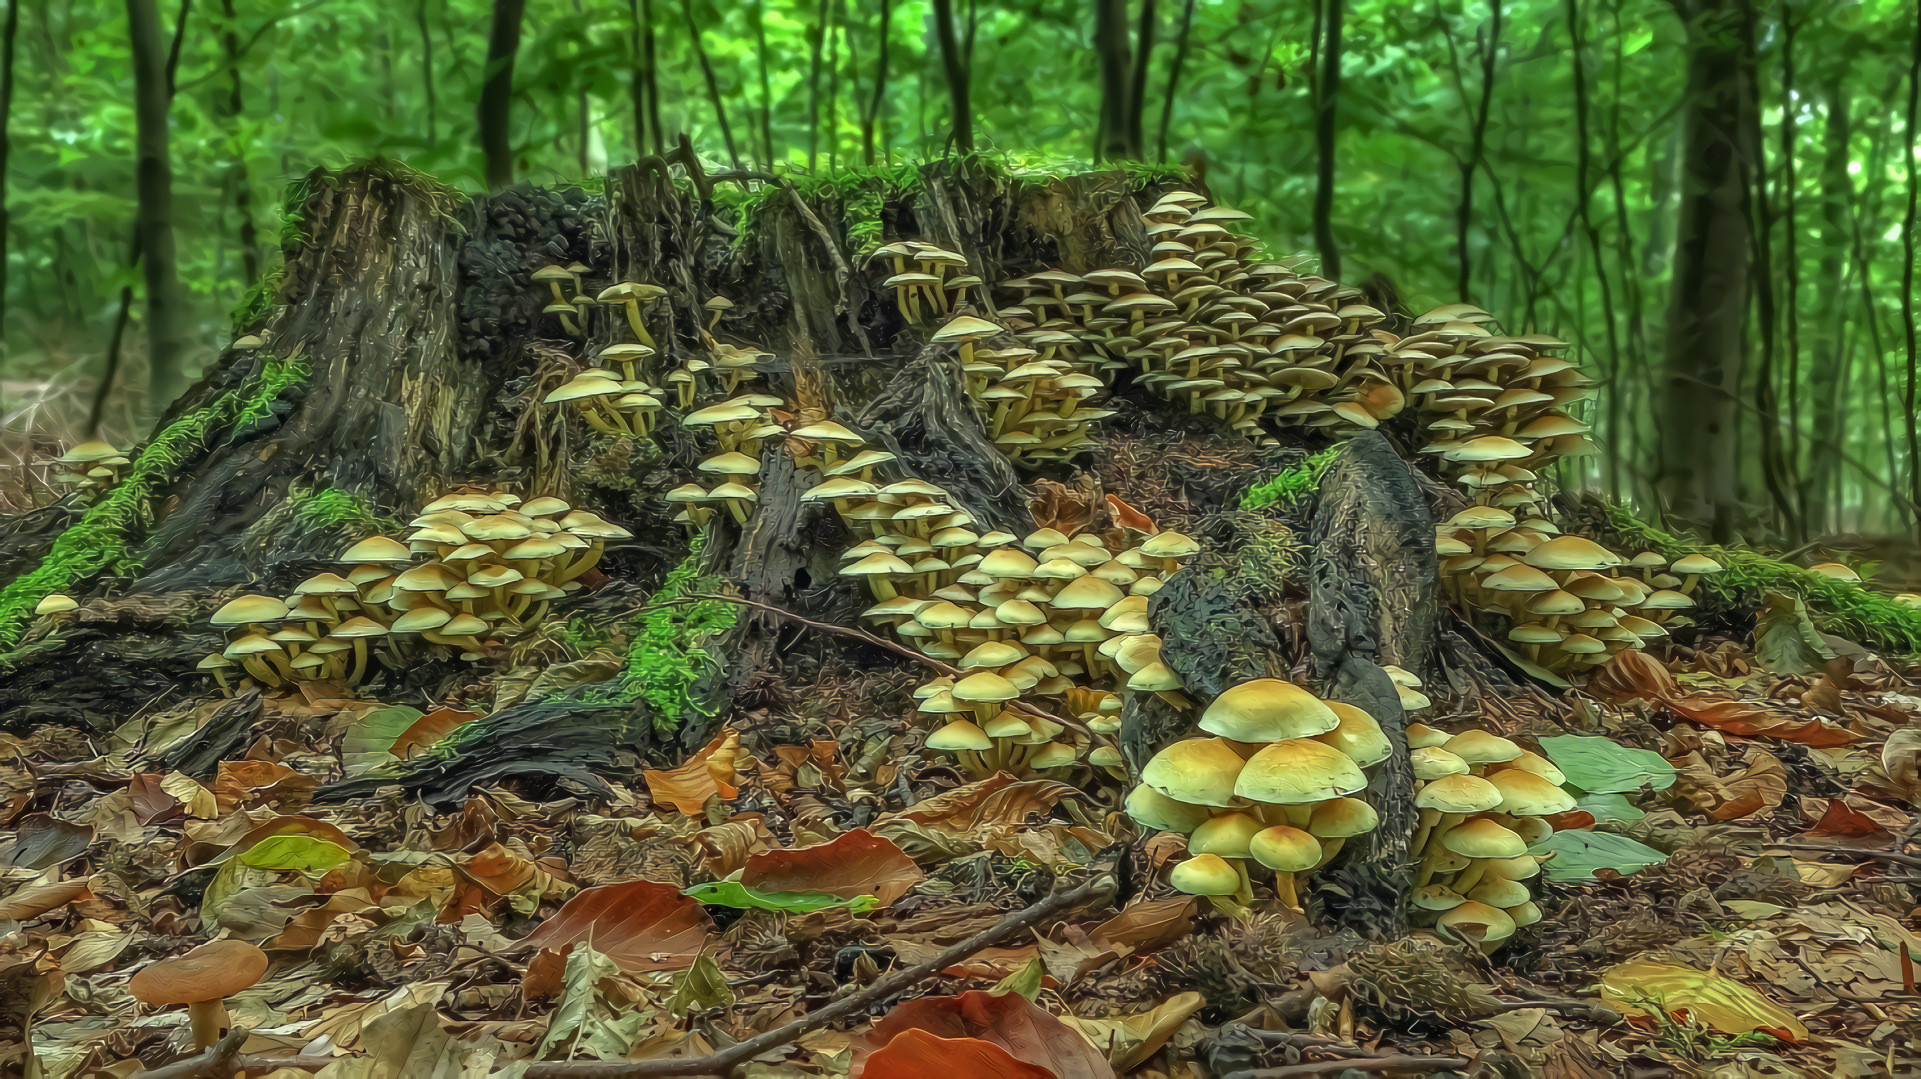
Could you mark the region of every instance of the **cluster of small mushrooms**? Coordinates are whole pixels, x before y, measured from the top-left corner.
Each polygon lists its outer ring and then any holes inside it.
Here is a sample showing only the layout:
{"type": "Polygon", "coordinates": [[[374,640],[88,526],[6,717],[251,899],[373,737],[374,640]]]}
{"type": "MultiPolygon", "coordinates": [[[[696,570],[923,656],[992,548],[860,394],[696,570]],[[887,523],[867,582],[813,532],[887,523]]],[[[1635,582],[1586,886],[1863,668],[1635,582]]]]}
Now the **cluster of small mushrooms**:
{"type": "Polygon", "coordinates": [[[580,587],[579,578],[595,567],[608,540],[632,538],[626,529],[548,495],[525,501],[508,492],[466,487],[434,500],[412,521],[405,540],[376,535],[354,544],[340,557],[342,573],[323,571],[300,583],[286,599],[257,594],[242,595],[219,608],[209,620],[227,633],[227,644],[200,662],[229,695],[236,688],[231,678],[246,678],[268,688],[324,679],[355,685],[365,677],[374,648],[395,670],[424,649],[454,650],[462,659],[481,659],[488,642],[539,620],[549,603],[580,587]]]}
{"type": "Polygon", "coordinates": [[[97,502],[118,482],[131,462],[123,451],[104,441],[90,440],[75,445],[54,461],[63,469],[54,476],[58,482],[67,483],[90,502],[97,502]]]}

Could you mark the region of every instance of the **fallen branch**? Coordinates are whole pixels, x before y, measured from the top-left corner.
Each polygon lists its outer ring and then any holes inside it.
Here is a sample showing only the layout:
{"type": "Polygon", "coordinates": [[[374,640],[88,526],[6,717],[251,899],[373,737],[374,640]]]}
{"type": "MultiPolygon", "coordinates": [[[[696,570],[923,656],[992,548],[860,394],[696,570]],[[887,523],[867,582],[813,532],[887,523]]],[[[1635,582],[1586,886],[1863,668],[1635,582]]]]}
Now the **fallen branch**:
{"type": "Polygon", "coordinates": [[[979,951],[1113,886],[1112,878],[1102,873],[1074,887],[1053,893],[1034,904],[953,945],[920,964],[878,980],[859,991],[823,1007],[798,1020],[704,1057],[637,1060],[544,1063],[532,1065],[525,1073],[525,1079],[633,1079],[650,1076],[725,1076],[755,1057],[796,1040],[840,1018],[862,1014],[877,1002],[899,993],[979,951]]]}
{"type": "Polygon", "coordinates": [[[239,1049],[250,1032],[246,1028],[234,1027],[216,1044],[198,1053],[163,1066],[135,1073],[135,1079],[231,1079],[247,1071],[270,1071],[281,1068],[293,1068],[309,1071],[319,1071],[335,1061],[335,1057],[272,1057],[240,1053],[239,1049]]]}
{"type": "Polygon", "coordinates": [[[1405,1070],[1429,1073],[1436,1069],[1461,1070],[1473,1064],[1467,1058],[1452,1056],[1417,1056],[1396,1054],[1382,1057],[1345,1057],[1333,1060],[1310,1062],[1273,1068],[1243,1070],[1229,1073],[1222,1079],[1279,1079],[1330,1074],[1351,1070],[1367,1072],[1405,1070]]]}
{"type": "Polygon", "coordinates": [[[1780,841],[1766,844],[1770,848],[1843,856],[1852,855],[1873,860],[1885,861],[1921,869],[1921,856],[1911,855],[1888,850],[1856,848],[1852,847],[1780,841]]]}

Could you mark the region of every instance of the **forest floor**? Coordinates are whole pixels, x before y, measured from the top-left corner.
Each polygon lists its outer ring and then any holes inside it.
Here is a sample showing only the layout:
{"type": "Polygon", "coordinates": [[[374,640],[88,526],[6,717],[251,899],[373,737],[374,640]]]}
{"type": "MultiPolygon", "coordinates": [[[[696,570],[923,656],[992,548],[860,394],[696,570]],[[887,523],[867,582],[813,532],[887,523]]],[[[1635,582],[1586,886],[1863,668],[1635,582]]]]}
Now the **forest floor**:
{"type": "MultiPolygon", "coordinates": [[[[1921,743],[1914,667],[1790,620],[1762,623],[1761,637],[1619,656],[1583,690],[1443,702],[1420,719],[1443,729],[1479,728],[1526,740],[1595,733],[1650,753],[1564,825],[1632,838],[1667,856],[1633,872],[1549,873],[1542,918],[1491,957],[1425,933],[1384,945],[1328,929],[1269,898],[1237,921],[1159,883],[1155,871],[1182,850],[1178,836],[1141,837],[1118,808],[1119,787],[1096,775],[966,782],[909,721],[911,670],[885,658],[759,692],[684,766],[613,782],[611,799],[483,787],[453,812],[435,813],[398,792],[342,806],[311,803],[319,784],[404,755],[529,692],[527,669],[483,669],[437,708],[366,699],[320,682],[292,694],[215,698],[143,715],[103,739],[55,726],[0,740],[0,995],[8,1001],[6,1075],[123,1075],[191,1052],[183,1012],[142,1008],[128,995],[131,971],[224,931],[266,949],[272,973],[226,998],[244,1041],[149,1074],[216,1075],[237,1062],[272,1075],[646,1074],[555,1061],[703,1058],[845,1001],[841,1021],[779,1035],[739,1075],[1047,1075],[1354,1074],[1908,1076],[1921,1069],[1915,972],[1921,743]],[[234,751],[184,772],[140,763],[239,708],[248,732],[234,751]],[[1619,992],[1621,971],[1648,979],[1619,992]]],[[[1085,507],[1057,487],[1041,515],[1064,524],[1085,507]]],[[[1282,640],[1299,640],[1301,603],[1276,612],[1282,640]]]]}

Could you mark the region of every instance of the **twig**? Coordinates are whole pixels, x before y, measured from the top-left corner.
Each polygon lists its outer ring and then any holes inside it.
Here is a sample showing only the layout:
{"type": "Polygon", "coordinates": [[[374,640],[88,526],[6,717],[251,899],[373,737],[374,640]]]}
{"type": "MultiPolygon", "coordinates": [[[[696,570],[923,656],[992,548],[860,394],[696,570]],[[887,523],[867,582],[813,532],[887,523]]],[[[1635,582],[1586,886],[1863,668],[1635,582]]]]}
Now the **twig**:
{"type": "Polygon", "coordinates": [[[335,1062],[338,1058],[313,1056],[273,1057],[239,1053],[239,1049],[250,1032],[245,1028],[235,1026],[216,1044],[198,1053],[158,1068],[135,1072],[135,1079],[230,1079],[245,1071],[267,1071],[289,1067],[309,1071],[318,1071],[335,1062]]]}
{"type": "Polygon", "coordinates": [[[1854,848],[1850,847],[1781,841],[1768,843],[1768,847],[1788,850],[1837,855],[1854,855],[1869,859],[1885,861],[1921,869],[1921,857],[1887,850],[1854,848]]]}
{"type": "Polygon", "coordinates": [[[862,1013],[878,1001],[897,994],[940,971],[1113,885],[1113,879],[1103,872],[1070,889],[1059,891],[946,949],[926,961],[872,983],[864,989],[825,1006],[800,1019],[701,1058],[541,1063],[528,1068],[524,1079],[632,1079],[649,1076],[725,1076],[752,1058],[793,1041],[838,1019],[862,1013]]]}
{"type": "Polygon", "coordinates": [[[1467,1058],[1451,1056],[1416,1056],[1395,1054],[1390,1056],[1366,1058],[1348,1057],[1333,1060],[1310,1062],[1273,1068],[1244,1070],[1229,1073],[1222,1079],[1282,1079],[1339,1073],[1348,1070],[1371,1072],[1376,1071],[1438,1069],[1461,1070],[1473,1064],[1467,1058]]]}
{"type": "MultiPolygon", "coordinates": [[[[878,636],[861,629],[817,621],[773,605],[736,596],[721,594],[686,594],[643,606],[639,612],[662,606],[703,601],[723,601],[756,608],[819,630],[852,638],[910,659],[944,675],[959,678],[966,673],[957,668],[904,645],[878,636]]],[[[1055,714],[1017,699],[1004,702],[1004,707],[1054,722],[1083,734],[1098,738],[1085,724],[1077,719],[1055,714]]]]}

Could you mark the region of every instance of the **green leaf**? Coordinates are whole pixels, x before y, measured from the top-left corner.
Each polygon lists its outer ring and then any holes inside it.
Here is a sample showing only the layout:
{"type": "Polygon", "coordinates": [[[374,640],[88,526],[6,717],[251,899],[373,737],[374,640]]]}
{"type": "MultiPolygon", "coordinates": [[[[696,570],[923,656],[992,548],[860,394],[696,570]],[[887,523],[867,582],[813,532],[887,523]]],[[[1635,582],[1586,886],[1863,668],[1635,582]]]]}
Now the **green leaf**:
{"type": "Polygon", "coordinates": [[[344,774],[349,777],[359,776],[396,760],[391,751],[394,743],[424,714],[417,709],[402,705],[382,708],[362,716],[342,737],[341,750],[344,774]]]}
{"type": "Polygon", "coordinates": [[[710,957],[703,953],[696,957],[692,965],[674,981],[674,988],[665,1005],[667,1012],[674,1016],[683,1016],[695,1010],[711,1010],[728,1008],[734,1002],[735,996],[722,971],[710,957]]]}
{"type": "Polygon", "coordinates": [[[1576,808],[1593,816],[1597,822],[1613,820],[1631,822],[1645,818],[1645,813],[1630,802],[1621,793],[1609,792],[1585,795],[1576,801],[1576,808]]]}
{"type": "Polygon", "coordinates": [[[1042,987],[1046,971],[1045,963],[1037,957],[1003,979],[990,991],[997,995],[1011,993],[1015,993],[1030,1001],[1034,1001],[1042,987]]]}
{"type": "Polygon", "coordinates": [[[1776,674],[1817,674],[1824,663],[1836,656],[1824,641],[1808,615],[1806,604],[1800,597],[1784,593],[1770,592],[1765,595],[1763,609],[1758,617],[1754,638],[1755,655],[1765,669],[1776,674]]]}
{"type": "Polygon", "coordinates": [[[298,872],[309,877],[318,877],[351,858],[351,852],[338,844],[311,836],[298,834],[285,834],[264,839],[240,855],[237,860],[241,864],[254,869],[298,872]]]}
{"type": "Polygon", "coordinates": [[[859,915],[870,912],[878,906],[878,898],[868,894],[845,900],[827,893],[805,892],[776,892],[764,891],[732,881],[701,883],[682,890],[684,894],[704,904],[742,909],[755,909],[787,913],[804,914],[834,906],[846,905],[859,915]]]}
{"type": "Polygon", "coordinates": [[[636,1042],[642,1023],[652,1010],[636,1008],[623,1010],[608,1002],[600,987],[602,980],[619,974],[616,964],[583,941],[574,945],[567,958],[563,974],[563,987],[547,1031],[536,1051],[542,1060],[566,1060],[584,1052],[605,1061],[624,1057],[636,1042]]]}
{"type": "Polygon", "coordinates": [[[1547,755],[1565,774],[1569,785],[1589,793],[1633,792],[1644,785],[1660,790],[1672,785],[1676,775],[1675,768],[1657,753],[1624,746],[1604,737],[1566,735],[1544,737],[1539,740],[1547,755]]]}
{"type": "Polygon", "coordinates": [[[1631,838],[1610,833],[1571,829],[1557,832],[1530,848],[1530,854],[1554,856],[1543,866],[1549,880],[1560,882],[1584,882],[1590,880],[1598,869],[1612,869],[1623,874],[1629,874],[1643,867],[1665,861],[1668,856],[1631,838]]]}

